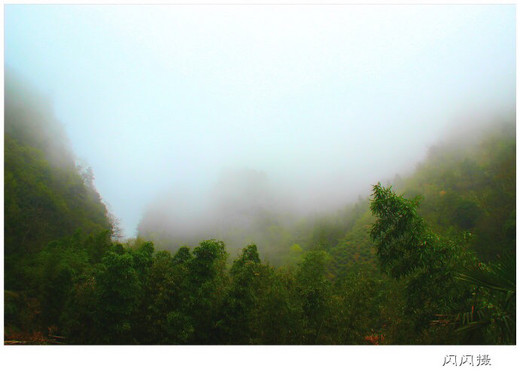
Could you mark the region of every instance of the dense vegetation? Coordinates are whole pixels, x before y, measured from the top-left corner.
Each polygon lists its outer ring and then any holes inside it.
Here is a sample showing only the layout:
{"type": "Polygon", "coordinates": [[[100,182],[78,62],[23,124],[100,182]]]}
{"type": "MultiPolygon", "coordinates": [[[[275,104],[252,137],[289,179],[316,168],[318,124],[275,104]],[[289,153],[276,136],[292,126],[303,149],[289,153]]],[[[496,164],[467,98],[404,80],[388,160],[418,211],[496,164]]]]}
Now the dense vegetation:
{"type": "Polygon", "coordinates": [[[8,72],[5,85],[4,162],[5,227],[4,234],[5,288],[11,290],[19,290],[25,287],[23,272],[24,259],[30,259],[51,241],[71,235],[78,229],[88,233],[105,231],[112,233],[112,225],[106,208],[94,187],[92,170],[78,165],[68,145],[62,126],[54,117],[49,104],[42,97],[36,94],[24,83],[8,72]]]}
{"type": "Polygon", "coordinates": [[[437,145],[410,178],[394,180],[393,186],[374,184],[371,197],[345,207],[336,213],[301,219],[288,225],[272,214],[264,215],[258,237],[271,235],[258,242],[271,252],[266,255],[253,243],[230,256],[223,241],[205,239],[192,248],[181,247],[173,251],[158,250],[151,241],[140,238],[123,242],[113,238],[113,224],[93,184],[92,172],[78,167],[65,141],[62,130],[41,100],[29,96],[17,83],[6,82],[5,149],[5,341],[11,343],[128,344],[516,344],[516,267],[516,182],[515,125],[508,125],[484,131],[473,142],[437,145]]]}

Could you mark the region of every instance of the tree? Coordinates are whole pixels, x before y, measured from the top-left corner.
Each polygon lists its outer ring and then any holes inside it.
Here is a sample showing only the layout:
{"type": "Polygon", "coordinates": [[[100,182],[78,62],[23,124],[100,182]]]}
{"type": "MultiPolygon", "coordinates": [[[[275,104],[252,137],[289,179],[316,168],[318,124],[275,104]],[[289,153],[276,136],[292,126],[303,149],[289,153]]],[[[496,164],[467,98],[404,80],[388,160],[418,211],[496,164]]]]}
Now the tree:
{"type": "Polygon", "coordinates": [[[444,343],[454,341],[445,338],[447,334],[443,333],[441,338],[435,339],[439,329],[431,329],[430,327],[437,314],[451,314],[463,310],[471,297],[470,289],[455,278],[457,270],[475,261],[474,255],[458,244],[448,239],[444,239],[432,232],[416,211],[421,198],[407,199],[397,195],[390,189],[377,184],[373,188],[373,197],[370,207],[372,212],[377,218],[371,230],[371,238],[375,242],[380,263],[382,270],[394,278],[405,280],[406,301],[405,314],[412,319],[417,333],[424,338],[419,337],[416,342],[444,343]]]}
{"type": "Polygon", "coordinates": [[[102,260],[101,268],[96,277],[97,287],[99,299],[98,323],[101,328],[101,336],[100,343],[119,344],[127,344],[134,343],[131,320],[133,313],[138,307],[139,301],[142,297],[141,293],[142,287],[138,272],[135,268],[134,257],[119,244],[115,244],[112,251],[108,252],[102,260]]]}
{"type": "Polygon", "coordinates": [[[252,244],[243,249],[241,255],[234,261],[230,271],[231,280],[230,287],[226,295],[222,309],[221,321],[219,327],[225,343],[236,344],[249,344],[258,337],[257,331],[254,327],[254,317],[256,316],[259,298],[262,294],[262,282],[268,273],[267,267],[261,264],[256,245],[252,244]]]}
{"type": "Polygon", "coordinates": [[[191,317],[194,330],[193,337],[190,342],[196,344],[218,344],[216,335],[218,317],[226,289],[227,281],[227,276],[225,273],[225,266],[227,255],[223,241],[208,240],[200,243],[193,251],[193,257],[188,263],[190,286],[190,295],[187,312],[191,317]]]}
{"type": "Polygon", "coordinates": [[[326,279],[327,263],[329,256],[325,251],[310,251],[305,256],[303,261],[300,265],[296,277],[296,285],[302,307],[304,318],[305,328],[302,340],[304,344],[313,344],[320,343],[320,334],[328,316],[330,308],[329,304],[330,296],[330,282],[326,279]]]}
{"type": "MultiPolygon", "coordinates": [[[[185,263],[174,259],[168,251],[160,251],[154,254],[152,264],[148,271],[147,279],[145,284],[143,300],[139,309],[137,319],[138,339],[140,343],[149,344],[182,344],[187,343],[193,331],[190,318],[186,312],[189,295],[188,269],[185,263]]],[[[185,248],[183,252],[189,253],[189,249],[185,248]]]]}
{"type": "Polygon", "coordinates": [[[514,252],[508,252],[503,255],[495,262],[488,264],[479,263],[471,268],[467,268],[458,275],[459,279],[474,286],[474,301],[471,310],[459,315],[456,320],[460,321],[462,325],[457,331],[467,333],[472,337],[476,333],[483,338],[483,343],[490,344],[516,344],[516,257],[514,252]]]}

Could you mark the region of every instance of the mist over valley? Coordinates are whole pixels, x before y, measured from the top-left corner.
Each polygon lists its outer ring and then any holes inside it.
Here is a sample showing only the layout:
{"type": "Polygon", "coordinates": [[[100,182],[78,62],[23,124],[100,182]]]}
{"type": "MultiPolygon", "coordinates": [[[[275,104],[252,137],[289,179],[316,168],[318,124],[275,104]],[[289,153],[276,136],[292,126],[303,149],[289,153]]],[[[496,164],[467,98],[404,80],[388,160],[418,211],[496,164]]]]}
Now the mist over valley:
{"type": "Polygon", "coordinates": [[[5,10],[4,115],[4,340],[5,344],[220,345],[512,345],[516,343],[516,31],[515,6],[269,5],[176,5],[134,6],[6,5],[5,10]]]}

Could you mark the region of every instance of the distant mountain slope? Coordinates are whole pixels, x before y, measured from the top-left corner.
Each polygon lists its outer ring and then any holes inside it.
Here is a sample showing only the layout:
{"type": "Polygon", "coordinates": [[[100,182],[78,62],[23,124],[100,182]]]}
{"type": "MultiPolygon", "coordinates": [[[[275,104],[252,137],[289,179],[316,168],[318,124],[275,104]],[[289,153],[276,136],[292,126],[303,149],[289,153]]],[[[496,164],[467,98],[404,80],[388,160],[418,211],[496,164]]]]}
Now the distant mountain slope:
{"type": "MultiPolygon", "coordinates": [[[[466,238],[468,242],[467,247],[475,251],[482,260],[493,260],[498,256],[516,249],[516,129],[514,123],[505,123],[497,126],[474,130],[465,137],[453,137],[432,147],[424,161],[419,164],[412,175],[404,179],[398,178],[392,183],[396,192],[403,193],[408,199],[417,196],[423,197],[418,211],[437,232],[458,239],[466,238]]],[[[326,248],[333,258],[331,262],[333,271],[339,276],[358,262],[375,263],[374,247],[369,237],[370,224],[374,221],[368,209],[368,199],[358,202],[357,208],[365,210],[353,215],[354,225],[344,230],[344,236],[326,248]]],[[[323,233],[332,233],[333,228],[319,230],[323,233]]],[[[335,218],[329,215],[329,224],[335,218]]]]}
{"type": "Polygon", "coordinates": [[[493,259],[498,255],[508,251],[514,251],[516,247],[516,129],[514,123],[506,123],[492,128],[475,131],[476,136],[468,135],[467,140],[460,138],[455,141],[450,141],[432,148],[427,159],[419,165],[414,175],[396,187],[410,196],[421,195],[423,199],[420,209],[421,215],[440,232],[461,233],[465,231],[470,238],[470,246],[482,259],[493,259]]]}
{"type": "MultiPolygon", "coordinates": [[[[146,212],[139,227],[141,237],[151,239],[162,247],[175,251],[179,246],[171,242],[177,239],[188,244],[211,237],[223,240],[233,246],[256,242],[262,257],[277,265],[299,260],[305,250],[326,250],[332,257],[332,271],[342,274],[358,262],[376,264],[375,253],[369,237],[370,226],[373,221],[368,206],[369,198],[361,199],[356,203],[345,206],[337,212],[303,216],[292,213],[290,207],[284,212],[275,212],[281,206],[271,198],[262,177],[250,177],[242,173],[221,185],[231,194],[215,202],[221,205],[213,210],[211,216],[202,217],[191,224],[181,216],[183,207],[167,201],[159,201],[158,210],[146,212]],[[178,222],[171,222],[177,216],[178,222]]],[[[440,142],[431,148],[426,158],[409,177],[393,179],[393,188],[407,197],[422,196],[419,212],[438,233],[457,238],[465,237],[469,242],[468,247],[476,251],[480,258],[487,260],[493,259],[503,251],[514,250],[516,243],[516,132],[513,122],[467,130],[440,142]]]]}

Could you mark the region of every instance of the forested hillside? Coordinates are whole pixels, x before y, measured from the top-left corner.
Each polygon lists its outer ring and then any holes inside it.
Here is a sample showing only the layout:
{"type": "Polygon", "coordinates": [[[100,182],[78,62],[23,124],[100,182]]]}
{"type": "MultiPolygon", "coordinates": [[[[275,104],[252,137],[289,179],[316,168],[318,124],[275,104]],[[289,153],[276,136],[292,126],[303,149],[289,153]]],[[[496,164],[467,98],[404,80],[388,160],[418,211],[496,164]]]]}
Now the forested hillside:
{"type": "Polygon", "coordinates": [[[431,148],[427,160],[420,164],[415,174],[397,186],[411,196],[420,195],[424,198],[419,212],[440,232],[450,233],[454,236],[463,232],[471,234],[470,246],[483,260],[492,260],[504,252],[515,250],[516,220],[516,130],[513,122],[494,125],[490,128],[478,129],[467,135],[459,135],[456,139],[447,141],[443,144],[431,148]]]}
{"type": "Polygon", "coordinates": [[[66,138],[63,127],[53,115],[51,104],[8,70],[5,79],[4,160],[4,186],[5,206],[4,250],[6,298],[22,292],[27,288],[24,271],[26,263],[38,257],[40,253],[51,241],[70,236],[76,232],[83,234],[103,232],[110,236],[112,232],[112,226],[107,210],[93,184],[93,174],[91,169],[77,165],[66,138]]]}
{"type": "Polygon", "coordinates": [[[223,240],[193,240],[198,234],[182,235],[182,218],[171,235],[165,228],[154,230],[161,222],[153,222],[153,212],[147,213],[140,238],[123,241],[114,240],[108,212],[94,186],[92,171],[78,167],[59,123],[53,117],[50,105],[8,75],[6,84],[5,139],[5,343],[126,344],[510,344],[516,342],[515,272],[516,224],[515,123],[485,128],[465,143],[447,141],[435,146],[411,176],[394,180],[393,187],[375,182],[370,195],[333,213],[309,215],[296,214],[273,203],[262,175],[253,172],[227,178],[226,186],[238,185],[240,203],[216,192],[220,206],[214,209],[214,219],[205,220],[204,229],[221,236],[223,240]],[[189,246],[166,250],[184,237],[191,241],[189,246]],[[145,237],[160,235],[160,249],[145,237]],[[239,240],[249,241],[238,250],[235,245],[239,240]],[[233,247],[227,248],[227,237],[233,247]]]}

